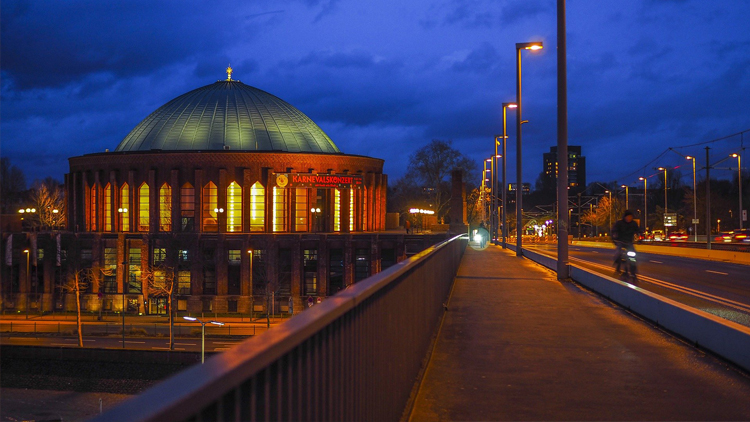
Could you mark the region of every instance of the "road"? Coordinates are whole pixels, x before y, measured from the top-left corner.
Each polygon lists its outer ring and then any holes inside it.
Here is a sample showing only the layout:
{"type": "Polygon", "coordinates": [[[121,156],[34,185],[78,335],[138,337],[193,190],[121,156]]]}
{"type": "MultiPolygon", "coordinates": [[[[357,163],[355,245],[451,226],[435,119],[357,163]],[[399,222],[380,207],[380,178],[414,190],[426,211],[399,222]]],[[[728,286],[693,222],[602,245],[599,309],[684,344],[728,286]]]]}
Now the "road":
{"type": "MultiPolygon", "coordinates": [[[[2,336],[1,344],[12,345],[58,347],[78,347],[77,338],[69,337],[20,337],[16,336],[10,337],[2,336]]],[[[132,337],[125,340],[125,347],[129,349],[150,350],[169,350],[169,342],[163,338],[132,337]]],[[[84,348],[122,348],[122,337],[84,337],[84,348]]],[[[245,338],[219,339],[206,338],[205,347],[206,352],[222,352],[243,341],[245,338]]],[[[201,352],[201,338],[175,339],[175,350],[201,352]]]]}
{"type": "MultiPolygon", "coordinates": [[[[744,265],[658,254],[638,253],[639,287],[746,326],[750,326],[750,266],[744,265]]],[[[581,266],[605,275],[616,277],[613,266],[613,249],[577,246],[569,246],[570,264],[581,266]]],[[[541,244],[529,246],[542,253],[556,257],[556,244],[541,244]]]]}

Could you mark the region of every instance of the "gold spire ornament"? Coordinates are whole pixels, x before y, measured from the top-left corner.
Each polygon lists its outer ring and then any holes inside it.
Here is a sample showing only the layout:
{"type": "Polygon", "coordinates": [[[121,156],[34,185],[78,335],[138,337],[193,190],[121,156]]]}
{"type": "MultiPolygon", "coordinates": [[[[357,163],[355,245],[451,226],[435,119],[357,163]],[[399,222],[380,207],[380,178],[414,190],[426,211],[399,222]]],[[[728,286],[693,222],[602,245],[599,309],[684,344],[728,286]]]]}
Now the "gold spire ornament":
{"type": "Polygon", "coordinates": [[[231,64],[227,67],[226,71],[227,75],[227,81],[232,81],[231,74],[232,76],[233,70],[231,67],[231,64]]]}

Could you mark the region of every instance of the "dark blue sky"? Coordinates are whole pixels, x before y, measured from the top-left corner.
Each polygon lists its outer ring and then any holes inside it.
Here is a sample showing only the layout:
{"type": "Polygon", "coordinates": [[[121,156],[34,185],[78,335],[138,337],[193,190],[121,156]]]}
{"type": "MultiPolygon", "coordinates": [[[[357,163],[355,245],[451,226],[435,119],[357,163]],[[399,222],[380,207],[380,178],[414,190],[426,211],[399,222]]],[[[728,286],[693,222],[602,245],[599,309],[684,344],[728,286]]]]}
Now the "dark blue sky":
{"type": "MultiPolygon", "coordinates": [[[[50,175],[60,179],[68,168],[67,157],[112,149],[149,113],[180,94],[226,77],[223,70],[231,61],[235,78],[281,97],[309,115],[344,152],[384,158],[392,181],[404,174],[410,154],[433,139],[452,139],[455,146],[478,161],[491,154],[493,136],[501,131],[501,102],[515,100],[515,43],[542,39],[546,48],[539,53],[524,53],[524,127],[524,180],[534,182],[542,167],[542,153],[556,142],[556,107],[555,0],[356,1],[122,1],[7,1],[2,2],[2,93],[0,131],[3,154],[25,170],[29,181],[50,175]]],[[[616,180],[628,184],[657,165],[681,165],[685,160],[671,152],[648,164],[667,148],[705,141],[750,128],[750,2],[742,0],[568,0],[569,132],[571,145],[581,145],[588,162],[588,180],[616,180]]],[[[717,159],[740,148],[740,136],[712,144],[717,159]]],[[[514,114],[509,115],[510,135],[514,137],[514,114]]],[[[683,153],[700,154],[700,147],[682,149],[683,153]]]]}

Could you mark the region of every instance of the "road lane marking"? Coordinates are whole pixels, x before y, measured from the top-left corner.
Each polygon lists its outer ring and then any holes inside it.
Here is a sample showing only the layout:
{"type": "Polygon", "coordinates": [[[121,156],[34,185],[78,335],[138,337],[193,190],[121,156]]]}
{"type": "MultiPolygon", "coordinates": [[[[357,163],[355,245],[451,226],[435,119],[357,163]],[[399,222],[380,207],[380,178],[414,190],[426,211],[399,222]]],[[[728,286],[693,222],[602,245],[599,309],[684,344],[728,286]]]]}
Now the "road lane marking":
{"type": "Polygon", "coordinates": [[[728,273],[716,271],[710,270],[704,270],[707,272],[717,274],[724,275],[728,275],[728,273]]]}
{"type": "Polygon", "coordinates": [[[152,347],[152,349],[163,350],[170,350],[169,347],[152,347]]]}
{"type": "Polygon", "coordinates": [[[215,341],[212,343],[216,344],[227,345],[235,345],[240,343],[238,342],[219,342],[215,341]]]}
{"type": "Polygon", "coordinates": [[[124,341],[125,343],[129,343],[144,344],[147,342],[143,341],[124,341]]]}
{"type": "MultiPolygon", "coordinates": [[[[78,341],[78,339],[74,338],[70,338],[72,339],[62,339],[65,341],[78,341]]],[[[89,339],[83,339],[83,341],[93,342],[97,340],[89,339]]]]}
{"type": "Polygon", "coordinates": [[[177,345],[194,346],[198,344],[190,343],[175,343],[173,344],[177,345]]]}
{"type": "Polygon", "coordinates": [[[650,260],[648,261],[650,262],[659,264],[663,264],[663,262],[662,261],[650,260]]]}
{"type": "Polygon", "coordinates": [[[56,344],[50,344],[53,346],[73,346],[75,345],[69,344],[64,344],[58,343],[56,344]]]}

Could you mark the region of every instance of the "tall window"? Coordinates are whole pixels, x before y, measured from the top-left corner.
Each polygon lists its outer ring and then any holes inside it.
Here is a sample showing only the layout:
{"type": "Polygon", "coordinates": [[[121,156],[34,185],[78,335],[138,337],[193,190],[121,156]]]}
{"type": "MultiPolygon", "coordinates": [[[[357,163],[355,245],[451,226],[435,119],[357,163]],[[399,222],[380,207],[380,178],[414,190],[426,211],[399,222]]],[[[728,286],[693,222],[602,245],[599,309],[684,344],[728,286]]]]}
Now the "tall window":
{"type": "Polygon", "coordinates": [[[95,185],[90,191],[89,226],[89,231],[96,231],[97,229],[97,189],[95,185]]]}
{"type": "Polygon", "coordinates": [[[191,293],[191,274],[190,269],[189,250],[179,250],[178,255],[178,294],[186,295],[191,293]]]}
{"type": "Polygon", "coordinates": [[[317,295],[318,256],[317,249],[307,249],[303,251],[304,285],[304,295],[317,295]]]}
{"type": "Polygon", "coordinates": [[[203,280],[203,295],[216,295],[216,271],[214,257],[215,253],[215,249],[211,248],[207,248],[203,250],[204,257],[203,272],[204,279],[203,280]]]}
{"type": "Polygon", "coordinates": [[[120,194],[120,208],[118,208],[119,217],[120,225],[120,231],[125,232],[130,231],[129,219],[130,209],[129,185],[126,183],[121,187],[120,194]]]}
{"type": "Polygon", "coordinates": [[[350,188],[349,193],[349,231],[352,232],[354,231],[355,213],[355,195],[356,191],[350,188]]]}
{"type": "Polygon", "coordinates": [[[172,229],[172,199],[171,197],[172,193],[171,188],[168,184],[164,183],[159,190],[159,230],[165,232],[170,232],[172,229]]]}
{"type": "Polygon", "coordinates": [[[180,201],[181,223],[181,231],[186,232],[190,232],[194,230],[195,210],[195,189],[191,184],[185,183],[180,190],[180,201]]]}
{"type": "Polygon", "coordinates": [[[129,248],[128,267],[128,276],[127,293],[142,293],[141,268],[141,248],[129,248]]]}
{"type": "Polygon", "coordinates": [[[227,293],[230,295],[240,295],[241,289],[241,250],[237,249],[230,249],[228,252],[227,286],[227,293]]]}
{"type": "Polygon", "coordinates": [[[334,220],[333,224],[334,228],[333,231],[337,232],[341,231],[341,193],[339,189],[334,189],[334,220]]]}
{"type": "Polygon", "coordinates": [[[112,230],[112,191],[111,186],[108,182],[104,189],[104,230],[108,232],[112,230]]]}
{"type": "Polygon", "coordinates": [[[251,268],[252,266],[252,271],[253,295],[260,295],[267,294],[266,286],[269,281],[266,265],[266,251],[261,249],[256,249],[251,252],[252,261],[251,268]]]}
{"type": "Polygon", "coordinates": [[[361,212],[362,220],[362,230],[367,232],[368,228],[368,198],[367,189],[363,187],[362,194],[362,208],[361,212]]]}
{"type": "Polygon", "coordinates": [[[283,188],[273,187],[273,232],[282,232],[287,230],[286,219],[286,190],[283,188]]]}
{"type": "Polygon", "coordinates": [[[363,280],[370,276],[370,250],[366,248],[356,248],[355,251],[355,271],[354,278],[355,282],[363,280]]]}
{"type": "Polygon", "coordinates": [[[251,186],[250,201],[250,231],[264,231],[265,229],[264,225],[265,219],[265,189],[258,181],[251,186]]]}
{"type": "MultiPolygon", "coordinates": [[[[104,293],[117,293],[117,248],[104,248],[104,293]]],[[[84,259],[84,253],[80,259],[84,259]]]]}
{"type": "Polygon", "coordinates": [[[232,182],[227,189],[227,232],[238,232],[242,231],[242,189],[236,182],[232,182]]]}
{"type": "Polygon", "coordinates": [[[308,230],[308,190],[304,188],[297,188],[295,191],[295,219],[294,217],[295,225],[295,231],[299,232],[308,230]]]}
{"type": "Polygon", "coordinates": [[[202,211],[203,231],[208,232],[214,232],[218,231],[218,222],[216,210],[218,206],[218,197],[217,195],[218,191],[216,186],[212,181],[203,187],[203,209],[202,211]]]}
{"type": "Polygon", "coordinates": [[[150,204],[149,187],[145,182],[139,187],[138,194],[139,201],[138,204],[138,231],[146,232],[149,231],[149,214],[150,204]]]}

